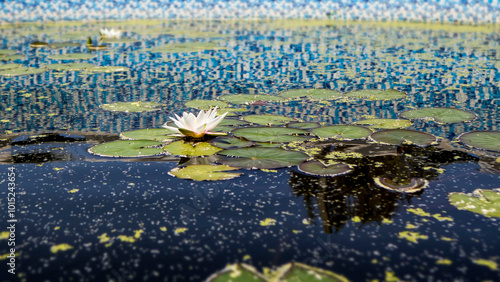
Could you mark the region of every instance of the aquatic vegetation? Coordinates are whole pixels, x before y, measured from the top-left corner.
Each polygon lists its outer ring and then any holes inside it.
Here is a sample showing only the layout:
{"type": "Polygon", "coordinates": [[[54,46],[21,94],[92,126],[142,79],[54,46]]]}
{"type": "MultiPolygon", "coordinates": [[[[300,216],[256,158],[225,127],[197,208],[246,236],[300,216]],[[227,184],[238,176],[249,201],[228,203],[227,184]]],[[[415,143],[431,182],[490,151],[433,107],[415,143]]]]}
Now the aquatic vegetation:
{"type": "Polygon", "coordinates": [[[233,95],[223,95],[218,98],[219,100],[230,103],[235,104],[245,104],[250,105],[258,101],[271,102],[280,102],[285,100],[286,99],[280,96],[270,95],[255,94],[257,95],[247,94],[235,94],[233,95]]]}
{"type": "Polygon", "coordinates": [[[357,121],[353,124],[364,126],[366,126],[372,129],[396,129],[409,127],[412,125],[411,121],[402,119],[368,119],[366,120],[357,121]]]}
{"type": "Polygon", "coordinates": [[[306,135],[308,131],[301,129],[290,128],[282,127],[245,127],[243,128],[239,128],[231,131],[232,135],[238,137],[242,137],[246,139],[251,141],[262,142],[278,142],[282,143],[300,141],[304,141],[312,137],[306,135]]]}
{"type": "Polygon", "coordinates": [[[299,164],[298,167],[299,171],[309,174],[319,176],[335,176],[342,175],[350,173],[352,169],[349,165],[342,163],[338,163],[327,165],[325,165],[319,161],[309,161],[299,164]]]}
{"type": "Polygon", "coordinates": [[[293,122],[298,120],[297,119],[289,117],[278,115],[246,115],[245,117],[244,115],[244,120],[251,123],[263,125],[283,125],[289,122],[293,122]]]}
{"type": "Polygon", "coordinates": [[[155,111],[160,110],[163,105],[163,104],[158,103],[154,102],[146,102],[139,101],[135,102],[119,102],[108,104],[99,105],[102,109],[110,111],[127,112],[134,112],[155,111]]]}
{"type": "Polygon", "coordinates": [[[500,189],[494,189],[490,190],[486,189],[476,189],[472,194],[454,192],[449,194],[448,196],[450,203],[456,207],[461,210],[465,210],[484,215],[484,216],[489,217],[500,217],[500,189]]]}
{"type": "Polygon", "coordinates": [[[394,145],[409,144],[414,144],[418,146],[427,146],[432,145],[437,143],[437,138],[431,134],[426,133],[412,130],[400,129],[388,129],[372,133],[369,137],[375,141],[394,145]]]}
{"type": "Polygon", "coordinates": [[[474,131],[472,132],[465,133],[457,137],[459,141],[466,145],[485,150],[498,151],[500,152],[500,131],[474,131]]]}
{"type": "Polygon", "coordinates": [[[343,94],[347,97],[360,99],[375,100],[393,100],[402,99],[407,97],[406,93],[393,89],[384,90],[372,89],[367,89],[363,90],[359,90],[350,92],[343,94]]]}
{"type": "Polygon", "coordinates": [[[241,175],[241,173],[228,173],[227,171],[237,170],[239,168],[236,168],[224,165],[205,165],[202,164],[198,165],[191,165],[184,167],[177,167],[171,170],[169,174],[179,178],[188,179],[199,181],[209,181],[226,180],[231,179],[237,177],[241,175]]]}
{"type": "Polygon", "coordinates": [[[94,54],[78,53],[67,53],[69,54],[65,54],[51,55],[47,56],[47,58],[55,60],[86,60],[94,58],[98,56],[94,54]]]}
{"type": "Polygon", "coordinates": [[[434,107],[432,108],[426,108],[416,109],[405,111],[400,114],[400,117],[408,119],[430,119],[435,121],[435,122],[444,124],[447,123],[451,123],[468,122],[473,120],[477,117],[475,114],[468,111],[463,110],[454,108],[442,108],[434,107]]]}
{"type": "Polygon", "coordinates": [[[212,155],[223,149],[215,147],[209,143],[205,142],[197,142],[191,143],[180,140],[181,141],[176,141],[168,144],[163,147],[165,151],[173,155],[180,156],[188,156],[192,157],[212,155]]]}
{"type": "Polygon", "coordinates": [[[420,178],[410,178],[408,183],[398,183],[388,178],[384,177],[374,177],[374,182],[378,187],[386,189],[392,191],[403,193],[413,193],[418,192],[427,187],[429,183],[426,179],[420,178]]]}
{"type": "Polygon", "coordinates": [[[310,129],[317,128],[321,126],[318,122],[293,122],[285,124],[287,125],[285,126],[289,128],[306,129],[310,129]]]}
{"type": "Polygon", "coordinates": [[[215,107],[222,108],[228,107],[228,103],[216,100],[207,100],[195,99],[189,101],[185,103],[185,106],[195,108],[201,110],[208,110],[215,107]]]}
{"type": "Polygon", "coordinates": [[[245,140],[239,138],[231,137],[224,137],[222,138],[218,138],[211,141],[212,142],[210,143],[219,148],[225,149],[234,148],[250,147],[250,146],[254,145],[254,142],[245,140]]]}
{"type": "Polygon", "coordinates": [[[105,157],[140,157],[157,155],[163,153],[163,149],[159,146],[163,144],[155,141],[143,140],[120,140],[92,146],[94,147],[89,148],[89,152],[93,154],[105,157]]]}
{"type": "Polygon", "coordinates": [[[371,130],[363,127],[348,125],[333,125],[329,126],[325,126],[313,129],[312,128],[312,133],[319,137],[326,138],[332,138],[336,139],[347,140],[362,139],[368,137],[372,132],[371,130]]]}
{"type": "Polygon", "coordinates": [[[227,113],[217,116],[217,106],[216,108],[206,111],[200,110],[197,116],[191,113],[184,112],[182,118],[175,113],[175,118],[170,117],[177,127],[165,125],[163,127],[171,130],[177,132],[181,136],[196,138],[202,138],[205,134],[212,135],[220,135],[220,133],[210,131],[215,128],[223,120],[227,113]]]}
{"type": "Polygon", "coordinates": [[[26,75],[39,74],[47,71],[47,69],[45,68],[28,68],[22,67],[20,68],[14,68],[5,70],[0,72],[0,76],[4,76],[9,77],[26,75]]]}
{"type": "Polygon", "coordinates": [[[176,139],[176,137],[170,136],[176,132],[165,128],[156,128],[154,129],[144,129],[126,132],[122,132],[119,136],[123,139],[136,140],[150,140],[160,142],[164,142],[171,141],[176,139]]]}
{"type": "Polygon", "coordinates": [[[279,93],[278,95],[285,98],[290,99],[296,99],[305,98],[311,100],[330,100],[338,98],[342,96],[342,93],[334,90],[326,89],[322,89],[306,88],[304,89],[296,89],[284,91],[279,93]]]}
{"type": "Polygon", "coordinates": [[[89,63],[62,63],[60,64],[55,64],[45,65],[45,68],[50,69],[61,71],[75,71],[92,68],[94,67],[94,65],[89,63]]]}

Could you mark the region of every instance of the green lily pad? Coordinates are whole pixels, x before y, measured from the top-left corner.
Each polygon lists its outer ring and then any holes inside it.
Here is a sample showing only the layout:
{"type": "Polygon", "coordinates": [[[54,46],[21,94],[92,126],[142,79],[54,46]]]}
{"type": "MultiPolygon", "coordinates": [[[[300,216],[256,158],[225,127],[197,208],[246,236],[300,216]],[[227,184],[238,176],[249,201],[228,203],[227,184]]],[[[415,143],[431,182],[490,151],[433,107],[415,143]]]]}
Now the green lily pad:
{"type": "Polygon", "coordinates": [[[361,99],[374,100],[392,100],[406,98],[407,95],[403,92],[392,89],[384,90],[371,89],[369,90],[359,90],[346,93],[345,96],[348,97],[361,99]]]}
{"type": "Polygon", "coordinates": [[[289,117],[278,115],[248,115],[244,117],[244,120],[251,123],[263,125],[282,125],[293,121],[297,121],[297,119],[289,117]]]}
{"type": "Polygon", "coordinates": [[[66,47],[78,47],[82,44],[78,43],[72,42],[59,42],[57,43],[52,43],[48,44],[48,47],[52,49],[58,49],[66,47]]]}
{"type": "Polygon", "coordinates": [[[94,146],[89,149],[89,152],[96,155],[108,157],[135,157],[150,156],[157,155],[163,153],[163,149],[159,147],[162,143],[153,141],[145,140],[120,140],[116,141],[105,143],[94,146]]]}
{"type": "Polygon", "coordinates": [[[433,135],[428,133],[420,132],[412,130],[400,129],[387,129],[389,130],[384,130],[373,133],[370,137],[375,141],[383,143],[391,144],[396,145],[400,145],[404,143],[409,143],[414,144],[418,146],[426,146],[431,145],[437,143],[437,138],[433,135]]]}
{"type": "Polygon", "coordinates": [[[280,102],[285,100],[286,99],[280,96],[270,95],[263,95],[241,94],[236,94],[234,95],[224,95],[219,97],[219,100],[234,104],[252,104],[252,103],[257,101],[274,102],[280,102]]]}
{"type": "Polygon", "coordinates": [[[168,44],[161,46],[148,49],[146,51],[157,53],[188,53],[201,52],[207,50],[213,50],[228,49],[225,47],[220,47],[217,43],[209,42],[189,42],[185,43],[168,44]]]}
{"type": "Polygon", "coordinates": [[[247,109],[235,108],[223,108],[219,109],[217,114],[220,115],[226,113],[228,114],[225,116],[237,116],[239,112],[244,112],[248,111],[247,109]]]}
{"type": "Polygon", "coordinates": [[[228,173],[224,171],[238,170],[236,168],[224,165],[194,164],[196,165],[190,165],[186,167],[181,168],[177,167],[171,170],[169,174],[176,177],[184,179],[189,179],[197,181],[207,181],[226,180],[238,177],[243,173],[228,173]]]}
{"type": "Polygon", "coordinates": [[[0,65],[0,71],[6,70],[15,69],[23,67],[23,65],[21,64],[16,64],[10,63],[12,64],[4,64],[0,65]]]}
{"type": "Polygon", "coordinates": [[[297,134],[307,134],[308,131],[300,129],[287,128],[281,127],[249,127],[245,128],[239,128],[232,131],[232,134],[237,137],[242,137],[247,139],[251,141],[264,142],[285,142],[304,141],[310,138],[309,136],[297,136],[297,134]]]}
{"type": "Polygon", "coordinates": [[[100,73],[105,73],[122,72],[129,71],[129,68],[120,66],[94,66],[93,68],[89,68],[88,70],[89,72],[100,73]]]}
{"type": "Polygon", "coordinates": [[[228,126],[233,126],[248,125],[249,123],[245,121],[236,119],[224,118],[219,124],[219,125],[228,126]]]}
{"type": "Polygon", "coordinates": [[[140,42],[140,40],[131,38],[105,38],[107,37],[101,38],[101,40],[103,43],[113,43],[117,44],[128,43],[133,43],[140,42]]]}
{"type": "Polygon", "coordinates": [[[331,126],[326,126],[313,129],[312,132],[319,137],[326,138],[333,138],[338,139],[349,140],[360,139],[368,137],[372,132],[371,130],[363,127],[347,125],[333,125],[331,126]]]}
{"type": "Polygon", "coordinates": [[[182,140],[173,142],[165,146],[164,149],[167,152],[173,155],[180,156],[194,156],[192,157],[201,156],[205,156],[212,155],[222,150],[222,149],[213,146],[209,143],[205,142],[191,143],[182,140]]]}
{"type": "Polygon", "coordinates": [[[185,106],[202,110],[208,110],[215,107],[222,108],[228,107],[228,103],[216,100],[206,100],[194,99],[196,100],[192,100],[185,103],[185,106]]]}
{"type": "Polygon", "coordinates": [[[43,68],[26,68],[22,67],[24,68],[18,68],[1,71],[0,74],[2,76],[11,77],[16,76],[29,75],[42,73],[47,71],[47,69],[43,68]]]}
{"type": "Polygon", "coordinates": [[[317,268],[307,265],[296,262],[282,265],[277,271],[278,275],[275,279],[275,281],[299,282],[302,281],[317,281],[340,282],[348,282],[349,280],[345,277],[341,275],[322,269],[317,268]]]}
{"type": "Polygon", "coordinates": [[[319,161],[310,161],[302,163],[297,167],[300,171],[311,175],[322,176],[335,176],[347,174],[351,172],[352,170],[350,166],[346,164],[342,163],[338,163],[326,166],[319,161]]]}
{"type": "Polygon", "coordinates": [[[239,148],[252,146],[255,143],[253,142],[232,137],[226,137],[222,138],[218,138],[213,140],[212,139],[210,143],[215,146],[219,148],[225,149],[234,148],[239,148]]]}
{"type": "Polygon", "coordinates": [[[21,59],[24,59],[25,57],[25,55],[18,54],[15,54],[11,55],[6,55],[0,56],[0,61],[13,61],[21,59]]]}
{"type": "Polygon", "coordinates": [[[420,109],[416,109],[405,111],[400,114],[400,117],[408,119],[432,119],[439,123],[455,123],[472,121],[476,118],[475,114],[467,111],[453,108],[424,108],[420,109]]]}
{"type": "Polygon", "coordinates": [[[410,127],[412,125],[411,121],[402,119],[366,119],[368,120],[364,120],[355,122],[356,125],[367,126],[370,128],[381,129],[394,129],[410,127]]]}
{"type": "Polygon", "coordinates": [[[35,41],[37,42],[33,42],[29,44],[29,47],[32,48],[41,48],[48,47],[48,43],[39,41],[35,41]]]}
{"type": "Polygon", "coordinates": [[[229,265],[225,268],[217,273],[213,274],[208,278],[204,281],[209,282],[253,282],[251,281],[260,282],[264,282],[269,280],[258,272],[254,267],[244,264],[232,264],[234,265],[229,265]]]}
{"type": "Polygon", "coordinates": [[[54,64],[46,65],[45,67],[48,69],[52,69],[62,71],[76,71],[84,69],[86,69],[94,67],[94,65],[89,63],[70,63],[68,64],[54,64]]]}
{"type": "Polygon", "coordinates": [[[210,131],[213,132],[226,132],[226,133],[230,132],[236,128],[230,126],[218,125],[218,126],[214,128],[214,129],[210,131]]]}
{"type": "Polygon", "coordinates": [[[495,151],[500,151],[500,131],[472,131],[474,132],[465,133],[459,136],[458,140],[463,143],[470,146],[481,149],[495,151]]]}
{"type": "Polygon", "coordinates": [[[145,129],[126,132],[121,133],[120,135],[123,139],[136,140],[149,140],[161,142],[164,142],[176,139],[176,137],[169,136],[169,135],[177,133],[173,131],[168,129],[162,128],[156,128],[154,129],[145,129]]]}
{"type": "Polygon", "coordinates": [[[306,129],[310,129],[317,128],[321,126],[318,122],[295,122],[291,123],[287,123],[286,127],[291,128],[306,129]]]}
{"type": "Polygon", "coordinates": [[[326,89],[321,89],[308,88],[304,89],[297,89],[289,90],[279,93],[279,95],[285,98],[290,99],[297,99],[302,97],[307,98],[311,100],[330,100],[340,98],[342,95],[342,93],[337,91],[326,89]]]}
{"type": "Polygon", "coordinates": [[[54,60],[83,60],[92,59],[96,57],[98,55],[93,54],[79,53],[69,53],[67,54],[50,55],[46,57],[54,60]]]}
{"type": "Polygon", "coordinates": [[[374,177],[374,181],[376,185],[381,188],[401,193],[414,193],[420,191],[425,188],[427,188],[429,183],[426,179],[420,178],[412,178],[407,181],[407,183],[397,183],[390,179],[385,177],[374,177]]]}
{"type": "Polygon", "coordinates": [[[495,189],[490,190],[486,189],[477,189],[471,194],[451,192],[448,196],[450,203],[456,207],[461,210],[465,210],[484,215],[484,216],[489,217],[500,217],[500,189],[495,189]]]}
{"type": "Polygon", "coordinates": [[[308,158],[306,154],[296,151],[288,151],[278,148],[252,147],[246,147],[248,148],[229,149],[219,152],[219,155],[232,156],[241,158],[233,158],[220,160],[222,163],[233,167],[246,168],[269,169],[285,167],[300,164],[308,158]]]}
{"type": "Polygon", "coordinates": [[[2,56],[15,54],[17,52],[16,50],[4,49],[0,49],[0,57],[2,56]]]}
{"type": "Polygon", "coordinates": [[[136,112],[153,111],[160,110],[163,105],[163,104],[152,102],[145,102],[140,101],[136,102],[118,102],[110,104],[104,104],[100,106],[102,108],[106,110],[112,111],[129,112],[136,112]]]}

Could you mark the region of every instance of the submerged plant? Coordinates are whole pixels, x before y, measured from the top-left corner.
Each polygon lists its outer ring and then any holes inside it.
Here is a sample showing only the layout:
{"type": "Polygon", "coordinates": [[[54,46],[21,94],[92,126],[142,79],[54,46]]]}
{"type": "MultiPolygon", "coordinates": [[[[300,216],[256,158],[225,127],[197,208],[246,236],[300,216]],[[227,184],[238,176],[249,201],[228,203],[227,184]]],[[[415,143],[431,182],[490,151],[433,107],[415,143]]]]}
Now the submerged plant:
{"type": "Polygon", "coordinates": [[[221,135],[217,132],[211,132],[210,130],[214,129],[224,118],[227,114],[227,112],[217,117],[217,106],[216,108],[206,111],[201,110],[197,116],[191,113],[184,112],[182,118],[175,113],[175,118],[170,117],[177,127],[169,126],[165,124],[163,127],[174,131],[179,133],[181,137],[185,137],[200,138],[206,134],[211,135],[221,135]]]}

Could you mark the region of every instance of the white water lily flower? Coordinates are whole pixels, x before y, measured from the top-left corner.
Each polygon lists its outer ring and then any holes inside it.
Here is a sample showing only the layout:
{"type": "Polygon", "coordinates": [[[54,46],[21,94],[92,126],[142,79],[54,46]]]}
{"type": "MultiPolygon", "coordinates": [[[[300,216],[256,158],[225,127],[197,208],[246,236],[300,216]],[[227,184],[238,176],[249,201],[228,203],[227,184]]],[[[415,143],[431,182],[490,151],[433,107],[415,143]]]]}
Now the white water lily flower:
{"type": "Polygon", "coordinates": [[[105,29],[100,29],[100,34],[102,37],[109,38],[120,38],[122,32],[119,30],[112,29],[108,29],[104,28],[105,29]]]}
{"type": "Polygon", "coordinates": [[[169,119],[173,120],[177,128],[171,126],[163,125],[163,127],[179,133],[183,136],[187,136],[196,138],[200,138],[206,134],[216,135],[221,133],[209,131],[216,127],[224,118],[227,114],[227,112],[217,117],[217,106],[216,108],[206,111],[201,110],[197,116],[191,113],[184,112],[182,117],[180,117],[175,113],[176,119],[171,117],[169,119]]]}

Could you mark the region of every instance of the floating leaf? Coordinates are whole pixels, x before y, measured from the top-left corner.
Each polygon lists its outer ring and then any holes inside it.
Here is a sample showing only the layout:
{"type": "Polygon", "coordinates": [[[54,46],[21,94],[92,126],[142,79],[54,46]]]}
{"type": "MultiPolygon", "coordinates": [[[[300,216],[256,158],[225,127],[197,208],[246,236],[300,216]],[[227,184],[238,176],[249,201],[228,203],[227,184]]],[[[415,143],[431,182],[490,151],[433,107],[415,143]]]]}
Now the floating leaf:
{"type": "Polygon", "coordinates": [[[224,102],[216,100],[206,100],[194,99],[196,100],[192,100],[185,103],[185,106],[202,110],[208,110],[215,107],[224,108],[228,106],[228,104],[224,102]]]}
{"type": "Polygon", "coordinates": [[[295,134],[305,134],[309,132],[301,129],[286,128],[280,127],[248,127],[246,128],[239,128],[232,131],[232,134],[237,137],[242,137],[252,141],[263,142],[283,142],[304,141],[310,138],[309,136],[298,136],[295,134]]]}
{"type": "Polygon", "coordinates": [[[18,68],[5,70],[0,72],[1,77],[2,76],[11,77],[16,76],[29,75],[42,73],[47,71],[47,69],[43,68],[26,68],[22,67],[24,68],[18,68]]]}
{"type": "Polygon", "coordinates": [[[87,69],[89,70],[87,71],[98,73],[107,73],[118,72],[122,72],[129,71],[129,68],[125,67],[117,66],[96,66],[92,68],[87,69]]]}
{"type": "Polygon", "coordinates": [[[238,138],[230,137],[225,137],[223,138],[218,138],[211,141],[210,143],[215,146],[219,148],[225,149],[234,148],[248,147],[253,145],[255,143],[250,141],[244,140],[238,138]]]}
{"type": "Polygon", "coordinates": [[[404,143],[409,143],[414,144],[420,146],[426,146],[437,143],[437,138],[433,135],[426,133],[412,130],[400,129],[391,129],[387,130],[384,130],[371,134],[370,138],[376,141],[389,144],[400,145],[404,143]]]}
{"type": "Polygon", "coordinates": [[[500,217],[500,189],[494,189],[490,190],[486,189],[476,189],[472,194],[460,193],[452,192],[448,196],[450,203],[456,207],[461,210],[467,210],[476,213],[481,214],[487,217],[500,217]]]}
{"type": "Polygon", "coordinates": [[[19,54],[15,54],[13,55],[5,55],[1,56],[0,54],[0,61],[12,61],[20,59],[24,59],[26,57],[23,55],[19,54]]]}
{"type": "Polygon", "coordinates": [[[340,282],[348,282],[349,280],[345,277],[341,275],[322,269],[317,268],[307,265],[295,262],[293,263],[289,263],[282,266],[277,270],[278,275],[274,281],[298,281],[296,282],[305,281],[317,281],[340,282]]]}
{"type": "Polygon", "coordinates": [[[46,65],[45,67],[49,69],[69,71],[74,71],[91,68],[95,66],[94,65],[89,63],[70,63],[68,64],[54,64],[46,65]]]}
{"type": "Polygon", "coordinates": [[[311,129],[320,127],[321,125],[317,122],[292,122],[294,123],[288,123],[286,126],[289,128],[308,129],[311,129]]]}
{"type": "Polygon", "coordinates": [[[105,37],[100,40],[104,43],[113,43],[117,44],[126,43],[133,43],[140,42],[140,40],[139,39],[127,38],[107,38],[105,37]]]}
{"type": "Polygon", "coordinates": [[[373,179],[375,183],[378,187],[389,190],[402,193],[414,193],[420,191],[428,186],[428,180],[421,178],[412,178],[407,181],[407,183],[397,183],[390,179],[386,177],[377,177],[373,179]]]}
{"type": "Polygon", "coordinates": [[[296,121],[296,119],[294,118],[278,115],[248,115],[244,117],[244,120],[248,122],[263,125],[282,125],[292,121],[296,121]]]}
{"type": "Polygon", "coordinates": [[[239,168],[236,168],[224,165],[213,165],[202,164],[198,165],[190,165],[186,167],[182,168],[177,167],[171,170],[169,174],[179,178],[187,179],[191,179],[197,181],[206,181],[224,180],[231,179],[237,177],[241,175],[241,173],[226,173],[225,171],[237,170],[239,168]]]}
{"type": "Polygon", "coordinates": [[[299,170],[305,173],[313,175],[322,176],[335,176],[347,174],[351,172],[352,170],[349,165],[342,163],[338,163],[326,166],[319,161],[310,161],[302,163],[298,166],[299,170]]]}
{"type": "Polygon", "coordinates": [[[234,95],[224,95],[219,97],[220,100],[230,103],[237,104],[252,104],[252,103],[257,101],[274,102],[280,102],[285,100],[284,98],[280,96],[268,95],[263,95],[241,94],[236,94],[234,95]]]}
{"type": "Polygon", "coordinates": [[[245,121],[236,119],[224,118],[219,124],[219,125],[228,126],[233,126],[248,125],[249,123],[245,121]]]}
{"type": "MultiPolygon", "coordinates": [[[[57,43],[52,43],[48,44],[48,47],[52,49],[57,49],[67,47],[78,47],[82,44],[78,43],[72,42],[59,42],[57,43]]],[[[31,48],[31,43],[30,46],[31,48]]]]}
{"type": "Polygon", "coordinates": [[[212,155],[222,150],[221,149],[213,146],[210,143],[204,142],[191,143],[181,140],[179,141],[173,142],[165,146],[164,149],[167,152],[173,155],[180,156],[203,156],[212,155]]]}
{"type": "Polygon", "coordinates": [[[370,89],[372,90],[359,90],[351,92],[346,93],[345,96],[355,98],[361,99],[376,100],[392,100],[406,98],[406,94],[403,92],[392,89],[384,90],[370,89]]]}
{"type": "Polygon", "coordinates": [[[330,100],[338,98],[342,96],[342,93],[337,91],[326,89],[319,89],[307,88],[305,89],[297,89],[289,90],[279,93],[279,95],[285,98],[290,99],[295,99],[303,97],[312,100],[330,100]]]}
{"type": "Polygon", "coordinates": [[[121,133],[120,136],[125,139],[134,140],[151,140],[160,142],[164,142],[172,140],[177,138],[168,135],[177,133],[173,131],[168,129],[162,128],[157,128],[155,129],[145,129],[126,132],[121,133]]]}
{"type": "Polygon", "coordinates": [[[439,123],[453,123],[466,122],[471,121],[476,118],[475,114],[467,111],[453,108],[422,108],[420,109],[416,109],[405,111],[400,114],[400,117],[408,119],[432,119],[439,123]]]}
{"type": "Polygon", "coordinates": [[[47,56],[47,58],[55,60],[85,60],[95,58],[96,56],[95,54],[77,53],[67,53],[69,54],[65,54],[51,55],[47,56]]]}
{"type": "Polygon", "coordinates": [[[87,44],[87,49],[90,51],[94,51],[105,50],[107,49],[107,45],[97,45],[99,46],[91,45],[87,44]]]}
{"type": "Polygon", "coordinates": [[[244,168],[248,168],[269,169],[285,167],[300,164],[309,157],[305,154],[297,151],[288,151],[278,148],[250,147],[245,148],[230,149],[219,152],[219,155],[232,156],[241,158],[234,158],[221,160],[222,163],[230,166],[244,168]]]}
{"type": "Polygon", "coordinates": [[[2,56],[15,54],[17,52],[16,50],[4,49],[0,49],[0,57],[2,56]]]}
{"type": "Polygon", "coordinates": [[[474,132],[465,133],[459,136],[458,140],[463,143],[470,146],[481,149],[495,151],[500,151],[500,131],[472,131],[474,132]]]}
{"type": "Polygon", "coordinates": [[[164,105],[159,103],[151,102],[143,102],[139,101],[137,102],[120,102],[109,104],[104,104],[100,106],[102,108],[106,110],[112,111],[129,112],[136,112],[153,111],[160,110],[160,108],[164,105]]]}
{"type": "Polygon", "coordinates": [[[347,125],[333,125],[331,126],[326,126],[313,129],[312,132],[316,135],[323,138],[331,138],[347,140],[360,139],[364,138],[370,135],[372,132],[371,130],[363,127],[347,125]]]}
{"type": "Polygon", "coordinates": [[[35,41],[37,42],[33,42],[29,44],[29,47],[32,48],[41,48],[48,47],[48,43],[39,41],[35,41]]]}
{"type": "Polygon", "coordinates": [[[0,65],[0,71],[6,70],[15,69],[23,67],[23,65],[19,64],[2,64],[4,65],[0,65]]]}
{"type": "Polygon", "coordinates": [[[225,113],[229,113],[225,116],[236,116],[238,112],[243,112],[247,111],[246,109],[234,108],[221,108],[217,113],[217,115],[221,115],[225,113]]]}
{"type": "Polygon", "coordinates": [[[133,157],[150,156],[157,155],[163,153],[163,148],[157,147],[163,143],[153,141],[143,140],[135,140],[131,141],[127,140],[119,140],[116,141],[105,143],[94,146],[89,149],[89,152],[96,155],[110,157],[133,157]]]}
{"type": "Polygon", "coordinates": [[[393,129],[410,127],[412,125],[411,121],[402,119],[366,119],[368,120],[364,120],[355,122],[356,125],[367,126],[370,128],[381,129],[393,129]]]}
{"type": "Polygon", "coordinates": [[[226,47],[220,47],[217,43],[209,42],[186,42],[188,43],[183,43],[167,44],[162,46],[156,47],[151,48],[145,51],[153,52],[164,53],[188,53],[199,52],[207,50],[215,50],[226,49],[226,47]]]}
{"type": "Polygon", "coordinates": [[[250,282],[254,281],[259,282],[269,281],[265,277],[258,272],[254,267],[244,264],[234,264],[232,265],[228,265],[222,270],[216,273],[211,275],[210,277],[206,279],[206,282],[250,282]]]}

